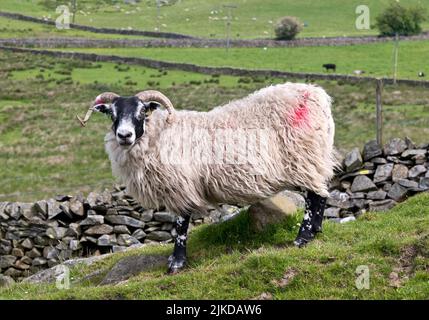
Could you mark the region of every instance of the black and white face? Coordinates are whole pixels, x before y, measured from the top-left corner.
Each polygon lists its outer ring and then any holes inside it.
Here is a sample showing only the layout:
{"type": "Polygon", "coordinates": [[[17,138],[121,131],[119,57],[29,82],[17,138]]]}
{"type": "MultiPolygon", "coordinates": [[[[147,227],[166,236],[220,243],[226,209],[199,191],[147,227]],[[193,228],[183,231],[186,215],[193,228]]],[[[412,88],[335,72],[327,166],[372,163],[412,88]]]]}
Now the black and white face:
{"type": "Polygon", "coordinates": [[[115,135],[118,144],[125,148],[131,147],[145,132],[145,122],[149,114],[159,106],[157,103],[151,102],[142,102],[138,97],[132,96],[134,97],[118,97],[114,99],[110,105],[104,104],[96,104],[94,108],[97,111],[110,115],[113,123],[112,125],[112,129],[115,135]]]}

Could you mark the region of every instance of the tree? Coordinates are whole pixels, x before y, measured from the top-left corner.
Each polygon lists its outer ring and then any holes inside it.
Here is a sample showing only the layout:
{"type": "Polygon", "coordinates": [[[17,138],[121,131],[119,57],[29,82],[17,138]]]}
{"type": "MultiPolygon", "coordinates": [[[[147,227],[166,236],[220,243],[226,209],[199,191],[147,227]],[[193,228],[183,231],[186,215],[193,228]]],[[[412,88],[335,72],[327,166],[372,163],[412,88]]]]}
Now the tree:
{"type": "Polygon", "coordinates": [[[425,8],[421,7],[412,7],[406,8],[397,2],[392,2],[381,14],[376,17],[376,26],[379,30],[381,36],[393,36],[397,34],[406,36],[419,34],[422,30],[421,23],[425,21],[427,17],[425,8]]]}
{"type": "Polygon", "coordinates": [[[299,19],[295,17],[288,16],[280,19],[278,23],[276,24],[275,29],[276,39],[279,40],[291,40],[295,38],[297,34],[301,31],[303,26],[299,19]]]}

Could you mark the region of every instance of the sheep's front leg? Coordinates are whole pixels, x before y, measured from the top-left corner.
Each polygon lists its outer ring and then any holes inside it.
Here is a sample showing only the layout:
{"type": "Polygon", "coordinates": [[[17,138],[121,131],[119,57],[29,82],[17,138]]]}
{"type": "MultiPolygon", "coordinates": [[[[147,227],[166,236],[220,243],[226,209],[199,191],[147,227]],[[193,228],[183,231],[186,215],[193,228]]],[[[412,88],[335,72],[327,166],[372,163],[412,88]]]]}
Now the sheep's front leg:
{"type": "Polygon", "coordinates": [[[312,191],[308,191],[305,203],[305,212],[303,220],[297,237],[294,242],[295,246],[301,247],[305,245],[314,238],[316,233],[322,231],[322,225],[325,206],[326,202],[326,198],[320,196],[312,191]]]}
{"type": "Polygon", "coordinates": [[[168,273],[173,274],[178,272],[185,267],[186,261],[186,251],[187,233],[189,225],[190,217],[189,213],[186,215],[177,217],[175,224],[175,228],[177,233],[175,240],[174,250],[172,255],[168,258],[168,273]]]}

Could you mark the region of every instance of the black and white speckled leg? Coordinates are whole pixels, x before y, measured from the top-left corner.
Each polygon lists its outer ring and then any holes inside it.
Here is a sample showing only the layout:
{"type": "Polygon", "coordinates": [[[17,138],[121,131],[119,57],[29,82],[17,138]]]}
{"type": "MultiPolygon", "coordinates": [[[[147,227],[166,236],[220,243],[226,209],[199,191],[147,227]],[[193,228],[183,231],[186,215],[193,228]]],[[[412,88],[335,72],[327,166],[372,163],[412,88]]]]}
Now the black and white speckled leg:
{"type": "Polygon", "coordinates": [[[321,232],[322,228],[322,224],[325,204],[326,203],[326,199],[309,190],[305,202],[305,211],[303,220],[297,237],[294,242],[295,246],[301,247],[305,245],[314,238],[317,232],[321,232]]]}
{"type": "Polygon", "coordinates": [[[187,233],[190,219],[190,215],[186,215],[184,216],[179,216],[176,220],[175,227],[177,234],[175,241],[174,249],[173,254],[169,257],[168,262],[168,273],[173,274],[178,272],[184,268],[186,264],[186,251],[187,233]]]}

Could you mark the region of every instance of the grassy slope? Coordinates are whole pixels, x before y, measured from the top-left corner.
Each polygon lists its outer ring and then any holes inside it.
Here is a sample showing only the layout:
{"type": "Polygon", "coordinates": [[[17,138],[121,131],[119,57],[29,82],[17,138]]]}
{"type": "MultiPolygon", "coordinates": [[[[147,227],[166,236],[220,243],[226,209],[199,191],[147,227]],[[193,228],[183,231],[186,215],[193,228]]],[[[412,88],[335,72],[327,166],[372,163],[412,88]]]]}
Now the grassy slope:
{"type": "MultiPolygon", "coordinates": [[[[373,44],[333,47],[327,46],[318,47],[282,48],[269,48],[265,50],[261,48],[232,48],[228,54],[223,48],[203,48],[199,49],[193,48],[124,48],[102,49],[96,48],[80,49],[67,49],[76,51],[127,56],[143,57],[168,61],[193,63],[198,65],[221,66],[228,66],[253,69],[269,69],[298,72],[323,72],[322,64],[327,63],[337,63],[337,73],[344,74],[353,74],[353,70],[365,70],[367,76],[379,76],[392,77],[393,43],[378,43],[373,44]]],[[[418,79],[418,72],[424,71],[428,74],[427,59],[429,48],[429,41],[405,41],[400,43],[398,66],[398,78],[413,79],[418,79]]]]}
{"type": "MultiPolygon", "coordinates": [[[[108,160],[102,145],[103,136],[109,129],[109,120],[100,115],[94,115],[87,129],[81,129],[74,117],[76,113],[83,115],[88,105],[100,92],[113,90],[123,95],[130,95],[144,89],[154,88],[165,92],[179,109],[207,110],[213,107],[244,96],[253,91],[273,83],[282,83],[285,79],[249,79],[222,76],[218,79],[203,75],[176,71],[167,72],[135,66],[117,66],[111,63],[92,63],[19,54],[0,52],[0,158],[0,201],[10,200],[30,201],[53,196],[58,193],[73,193],[111,186],[113,181],[108,160]],[[203,82],[218,80],[220,84],[203,82]]],[[[336,146],[343,151],[355,146],[360,147],[375,135],[374,88],[367,85],[349,85],[319,80],[318,84],[322,86],[334,97],[333,112],[336,123],[336,146]]],[[[386,87],[383,97],[385,108],[385,139],[408,135],[418,142],[426,142],[429,131],[426,119],[429,111],[429,96],[424,88],[386,87]]]]}
{"type": "MultiPolygon", "coordinates": [[[[343,225],[325,222],[324,232],[308,248],[298,249],[291,245],[301,216],[291,217],[283,223],[269,228],[266,232],[256,235],[251,232],[247,215],[243,214],[234,220],[218,225],[199,227],[191,233],[189,247],[190,267],[179,275],[166,276],[162,268],[140,274],[126,282],[115,286],[96,286],[99,280],[95,280],[72,284],[70,290],[59,290],[53,285],[37,285],[19,284],[9,289],[0,290],[0,297],[4,299],[249,299],[257,297],[264,292],[272,294],[274,299],[429,299],[429,224],[428,193],[411,198],[387,213],[366,214],[356,221],[343,225]],[[358,290],[355,285],[357,267],[363,265],[368,266],[370,274],[370,289],[358,290]],[[296,274],[286,286],[280,287],[276,284],[287,272],[296,274]],[[397,288],[391,280],[391,272],[397,272],[397,288]]],[[[169,245],[149,247],[115,255],[88,267],[79,266],[71,270],[72,279],[77,280],[93,271],[103,269],[106,273],[122,256],[148,253],[166,255],[172,250],[169,245]]]]}
{"type": "Polygon", "coordinates": [[[58,29],[54,26],[10,19],[4,17],[0,17],[0,38],[26,38],[33,37],[37,38],[72,37],[76,37],[98,39],[135,39],[146,38],[141,36],[132,36],[108,34],[103,34],[88,32],[72,29],[64,29],[62,30],[58,29]]]}
{"type": "MultiPolygon", "coordinates": [[[[301,36],[333,36],[375,34],[377,30],[356,30],[355,25],[356,14],[354,9],[363,2],[356,0],[327,0],[323,1],[303,0],[237,0],[233,3],[239,7],[234,13],[234,19],[232,27],[232,35],[236,38],[238,34],[242,38],[271,37],[273,28],[271,22],[275,21],[280,17],[288,15],[296,16],[309,25],[302,31],[301,36]]],[[[213,0],[202,1],[196,0],[179,1],[176,5],[161,7],[161,31],[179,32],[206,37],[212,36],[225,38],[226,22],[224,18],[227,14],[219,1],[213,0]],[[210,14],[214,10],[218,10],[218,14],[210,14]]],[[[140,2],[137,6],[121,4],[119,9],[112,5],[96,4],[96,1],[80,0],[80,12],[76,18],[77,23],[95,26],[123,28],[131,27],[144,30],[153,30],[157,27],[156,8],[153,2],[140,2]]],[[[42,1],[34,0],[2,0],[0,9],[7,11],[16,12],[42,17],[50,15],[53,19],[57,16],[55,12],[56,1],[45,1],[52,4],[48,7],[41,5],[42,1]]],[[[371,25],[376,17],[387,5],[390,0],[369,0],[364,3],[370,7],[371,25]]],[[[429,7],[429,0],[406,0],[407,4],[419,4],[429,7]]],[[[424,27],[429,29],[429,23],[425,23],[424,27]]],[[[59,5],[65,1],[57,1],[59,5]]],[[[103,3],[113,3],[108,0],[103,3]]]]}

